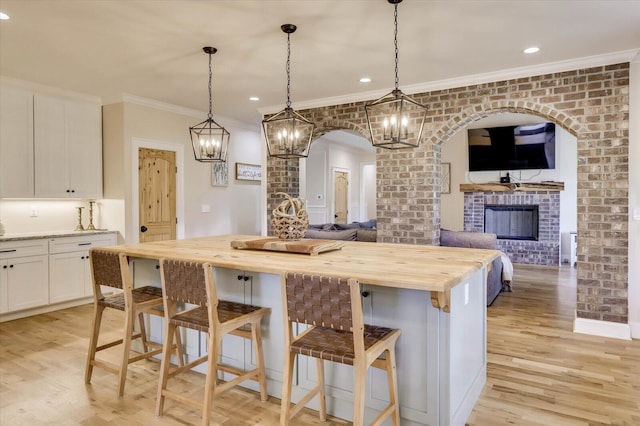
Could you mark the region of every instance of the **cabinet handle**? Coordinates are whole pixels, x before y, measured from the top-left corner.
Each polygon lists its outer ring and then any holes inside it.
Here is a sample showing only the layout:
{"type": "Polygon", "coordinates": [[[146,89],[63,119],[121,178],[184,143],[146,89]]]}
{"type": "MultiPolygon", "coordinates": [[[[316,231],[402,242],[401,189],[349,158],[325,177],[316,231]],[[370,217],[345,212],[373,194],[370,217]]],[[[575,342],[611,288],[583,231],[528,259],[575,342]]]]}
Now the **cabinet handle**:
{"type": "Polygon", "coordinates": [[[244,280],[245,282],[249,280],[250,278],[249,276],[245,275],[238,275],[237,278],[239,281],[244,280]]]}
{"type": "Polygon", "coordinates": [[[14,266],[12,263],[9,267],[9,268],[13,268],[14,266]]]}
{"type": "Polygon", "coordinates": [[[70,190],[68,189],[65,191],[68,193],[70,193],[70,190]]]}
{"type": "Polygon", "coordinates": [[[0,253],[6,253],[15,252],[18,250],[16,249],[11,249],[9,250],[0,250],[0,253]]]}
{"type": "Polygon", "coordinates": [[[78,246],[85,246],[93,244],[90,242],[86,242],[88,243],[78,243],[78,246]]]}
{"type": "Polygon", "coordinates": [[[370,293],[367,291],[363,291],[361,294],[364,298],[368,297],[370,293]]]}
{"type": "Polygon", "coordinates": [[[75,193],[75,190],[72,189],[71,192],[74,193],[75,193]]]}
{"type": "Polygon", "coordinates": [[[3,269],[7,269],[9,267],[7,265],[3,265],[3,269]]]}

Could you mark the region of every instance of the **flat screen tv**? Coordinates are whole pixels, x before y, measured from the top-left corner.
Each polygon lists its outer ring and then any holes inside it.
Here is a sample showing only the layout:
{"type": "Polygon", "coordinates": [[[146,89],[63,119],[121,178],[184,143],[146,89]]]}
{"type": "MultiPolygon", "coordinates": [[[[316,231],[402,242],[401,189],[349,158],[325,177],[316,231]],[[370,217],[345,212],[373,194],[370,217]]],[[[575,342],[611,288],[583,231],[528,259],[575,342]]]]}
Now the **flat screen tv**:
{"type": "Polygon", "coordinates": [[[472,129],[468,129],[468,149],[469,171],[490,171],[536,169],[555,169],[555,124],[548,122],[543,123],[472,129]]]}

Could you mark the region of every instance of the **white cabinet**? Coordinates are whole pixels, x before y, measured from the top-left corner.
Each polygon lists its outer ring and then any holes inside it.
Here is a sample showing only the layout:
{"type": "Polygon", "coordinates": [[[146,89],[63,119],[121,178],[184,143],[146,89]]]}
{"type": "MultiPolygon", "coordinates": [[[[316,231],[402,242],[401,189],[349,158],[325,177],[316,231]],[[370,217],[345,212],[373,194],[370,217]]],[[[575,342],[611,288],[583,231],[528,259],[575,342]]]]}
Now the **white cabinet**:
{"type": "Polygon", "coordinates": [[[114,233],[82,236],[56,238],[49,240],[49,279],[50,303],[56,303],[80,298],[93,295],[89,256],[89,249],[93,247],[107,246],[116,244],[114,233]]]}
{"type": "Polygon", "coordinates": [[[100,198],[102,194],[102,154],[101,131],[101,110],[98,104],[37,94],[34,97],[34,109],[35,183],[35,196],[46,198],[100,198]]]}
{"type": "Polygon", "coordinates": [[[48,304],[48,280],[47,276],[48,266],[47,245],[45,240],[27,240],[29,241],[0,242],[0,313],[12,312],[48,304]]]}
{"type": "Polygon", "coordinates": [[[33,157],[34,153],[33,136],[33,94],[29,91],[4,85],[0,89],[0,198],[18,197],[34,197],[34,166],[33,157]]]}

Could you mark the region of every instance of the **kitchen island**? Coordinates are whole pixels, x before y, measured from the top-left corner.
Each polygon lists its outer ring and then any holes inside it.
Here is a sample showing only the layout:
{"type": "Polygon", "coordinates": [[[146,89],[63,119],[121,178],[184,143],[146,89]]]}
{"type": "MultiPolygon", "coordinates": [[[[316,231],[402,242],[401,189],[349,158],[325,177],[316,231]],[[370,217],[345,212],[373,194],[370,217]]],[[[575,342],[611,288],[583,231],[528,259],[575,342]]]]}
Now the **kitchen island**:
{"type": "MultiPolygon", "coordinates": [[[[362,286],[365,323],[398,328],[402,331],[397,348],[397,365],[399,388],[400,412],[403,425],[463,425],[471,411],[486,381],[486,273],[491,261],[498,256],[498,251],[443,247],[376,243],[346,242],[342,248],[315,256],[267,251],[232,249],[231,241],[255,240],[256,236],[228,235],[115,246],[108,249],[131,256],[135,284],[160,284],[157,261],[163,257],[211,263],[216,269],[218,290],[221,298],[270,307],[272,312],[263,325],[263,339],[269,394],[280,398],[284,363],[284,339],[280,285],[280,275],[285,271],[357,278],[362,286]]],[[[352,411],[352,367],[326,363],[327,407],[330,414],[350,420],[352,411]]],[[[385,372],[370,369],[367,381],[366,419],[371,420],[386,403],[387,396],[385,372]]],[[[253,365],[251,347],[234,335],[223,342],[222,356],[224,361],[241,367],[253,365]]],[[[315,363],[299,356],[293,397],[294,401],[315,384],[315,363]]],[[[187,352],[195,356],[206,351],[202,336],[186,336],[187,352]]]]}

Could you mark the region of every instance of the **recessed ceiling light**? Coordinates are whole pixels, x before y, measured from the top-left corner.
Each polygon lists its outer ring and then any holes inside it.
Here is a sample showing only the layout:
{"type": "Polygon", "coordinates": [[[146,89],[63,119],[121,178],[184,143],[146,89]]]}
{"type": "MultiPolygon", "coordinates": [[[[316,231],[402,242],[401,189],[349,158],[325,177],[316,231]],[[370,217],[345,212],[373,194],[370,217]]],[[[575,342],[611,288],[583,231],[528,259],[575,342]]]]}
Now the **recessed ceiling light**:
{"type": "Polygon", "coordinates": [[[2,12],[0,12],[0,20],[9,20],[10,18],[10,16],[2,12]]]}
{"type": "Polygon", "coordinates": [[[256,96],[252,96],[248,99],[251,101],[259,101],[260,99],[260,98],[256,96]]]}
{"type": "Polygon", "coordinates": [[[363,77],[358,80],[362,83],[367,83],[371,82],[371,78],[367,77],[363,77]]]}
{"type": "Polygon", "coordinates": [[[530,54],[538,52],[541,49],[538,47],[533,46],[535,47],[531,47],[524,49],[523,53],[530,54]]]}

